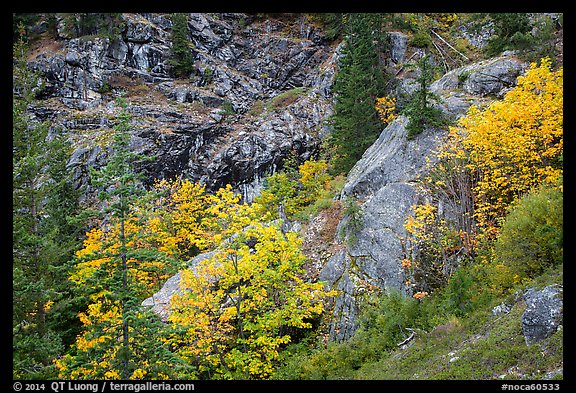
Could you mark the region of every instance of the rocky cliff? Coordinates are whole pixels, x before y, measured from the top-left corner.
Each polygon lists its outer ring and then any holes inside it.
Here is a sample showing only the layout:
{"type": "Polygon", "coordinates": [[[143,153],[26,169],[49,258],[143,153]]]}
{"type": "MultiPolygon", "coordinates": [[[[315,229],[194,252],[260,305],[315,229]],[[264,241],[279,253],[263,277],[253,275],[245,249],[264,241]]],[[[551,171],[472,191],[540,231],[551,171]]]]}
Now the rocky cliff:
{"type": "MultiPolygon", "coordinates": [[[[425,174],[427,159],[433,160],[432,154],[443,136],[447,133],[446,129],[427,128],[413,140],[406,139],[408,119],[401,115],[383,130],[379,137],[350,171],[341,195],[341,199],[352,198],[361,208],[356,217],[345,216],[340,223],[338,233],[346,234],[340,241],[344,247],[329,259],[318,276],[333,288],[341,291],[334,304],[334,318],[331,324],[330,336],[334,341],[350,337],[357,327],[356,319],[359,308],[359,298],[368,287],[373,286],[385,289],[397,289],[411,296],[411,287],[407,284],[401,262],[405,256],[401,240],[406,238],[404,224],[414,205],[425,198],[419,191],[418,184],[421,175],[425,174]]],[[[451,71],[431,85],[431,90],[440,97],[438,106],[449,119],[455,120],[466,113],[470,106],[501,95],[514,84],[517,78],[528,66],[509,53],[499,57],[474,63],[451,71]],[[458,75],[467,75],[464,79],[458,75]]],[[[448,216],[454,212],[450,212],[446,203],[443,213],[448,216]]],[[[401,82],[409,85],[409,79],[401,82]]]]}
{"type": "Polygon", "coordinates": [[[87,186],[86,166],[98,166],[104,159],[114,116],[114,98],[122,93],[126,97],[133,120],[133,149],[148,155],[155,155],[157,159],[143,168],[150,180],[181,175],[206,184],[210,191],[230,183],[249,201],[260,187],[263,177],[282,166],[283,159],[293,153],[301,162],[316,154],[324,130],[323,121],[331,112],[331,86],[334,73],[334,48],[327,44],[318,30],[304,18],[295,18],[268,20],[245,14],[190,14],[188,28],[195,69],[188,78],[173,79],[170,58],[172,24],[170,14],[122,14],[121,35],[115,39],[90,36],[70,39],[65,32],[63,19],[58,20],[59,39],[45,38],[39,41],[30,56],[30,64],[45,77],[46,86],[42,93],[40,106],[34,110],[38,118],[51,120],[54,132],[66,132],[75,145],[69,165],[79,185],[87,186]]]}

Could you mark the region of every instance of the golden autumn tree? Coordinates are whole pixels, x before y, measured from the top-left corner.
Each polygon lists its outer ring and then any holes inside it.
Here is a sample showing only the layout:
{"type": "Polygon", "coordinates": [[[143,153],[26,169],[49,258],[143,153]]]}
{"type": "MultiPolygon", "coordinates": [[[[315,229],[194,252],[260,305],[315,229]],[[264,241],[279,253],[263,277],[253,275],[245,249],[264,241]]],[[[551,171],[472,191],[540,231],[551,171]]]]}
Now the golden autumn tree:
{"type": "Polygon", "coordinates": [[[456,127],[450,127],[448,136],[436,154],[435,163],[426,179],[426,186],[436,197],[452,203],[453,207],[460,207],[458,229],[470,235],[466,244],[467,251],[477,244],[473,237],[479,234],[489,239],[494,239],[508,208],[531,190],[543,183],[552,184],[563,174],[563,68],[553,72],[550,59],[542,59],[539,65],[532,63],[523,76],[518,78],[516,87],[509,91],[502,100],[494,101],[485,108],[472,106],[456,127]]]}
{"type": "Polygon", "coordinates": [[[518,78],[516,87],[507,93],[503,100],[495,101],[483,110],[472,106],[467,115],[460,119],[458,127],[451,128],[448,144],[453,148],[442,154],[459,156],[465,154],[468,162],[464,165],[472,174],[475,181],[473,188],[474,200],[474,217],[479,227],[493,235],[508,207],[532,189],[543,183],[553,184],[563,172],[563,68],[553,72],[550,59],[542,59],[540,65],[532,63],[524,75],[518,78]]]}
{"type": "Polygon", "coordinates": [[[383,96],[385,97],[380,97],[376,99],[375,109],[381,122],[385,125],[387,125],[393,121],[397,116],[395,112],[396,108],[396,99],[392,97],[388,96],[383,96]]]}
{"type": "Polygon", "coordinates": [[[155,189],[160,196],[155,202],[159,208],[155,212],[150,218],[149,225],[152,234],[152,238],[158,249],[175,258],[186,260],[191,258],[213,245],[210,235],[207,230],[205,217],[208,215],[205,209],[208,197],[204,186],[180,178],[171,180],[163,179],[155,183],[155,189]]]}
{"type": "Polygon", "coordinates": [[[184,335],[175,335],[172,342],[179,356],[198,368],[199,378],[220,379],[235,379],[268,378],[279,359],[279,352],[283,346],[289,343],[296,332],[312,327],[312,322],[324,309],[323,299],[334,293],[325,291],[322,283],[311,283],[304,280],[302,266],[305,260],[299,246],[301,241],[294,232],[282,233],[278,225],[261,222],[258,206],[248,205],[236,205],[230,189],[223,189],[213,197],[209,211],[216,215],[215,226],[223,229],[218,238],[223,241],[211,257],[202,261],[193,269],[183,271],[181,281],[182,293],[173,297],[169,321],[184,331],[184,335]]]}
{"type": "Polygon", "coordinates": [[[409,255],[402,264],[412,278],[416,268],[434,269],[444,265],[445,276],[451,269],[445,269],[447,261],[460,255],[472,260],[480,244],[491,244],[499,235],[501,227],[511,207],[515,206],[521,198],[540,185],[555,186],[563,173],[563,70],[552,71],[550,59],[542,59],[539,65],[533,63],[517,81],[517,85],[506,94],[502,100],[495,101],[483,108],[472,106],[466,115],[460,119],[456,127],[450,127],[448,135],[436,153],[423,184],[428,193],[428,203],[415,206],[414,215],[407,218],[405,228],[411,249],[419,251],[409,255]],[[438,206],[447,207],[456,219],[448,221],[439,216],[438,206]],[[431,260],[427,264],[422,256],[431,260]]]}
{"type": "Polygon", "coordinates": [[[163,180],[156,182],[155,189],[161,196],[155,202],[159,207],[149,218],[148,225],[150,232],[150,242],[154,244],[157,249],[178,260],[187,261],[202,252],[214,249],[225,238],[232,235],[247,223],[241,221],[242,212],[250,207],[241,202],[241,197],[233,192],[230,184],[212,194],[207,193],[204,186],[186,179],[177,178],[170,180],[163,180]],[[233,226],[229,219],[229,215],[239,215],[238,219],[233,226]]]}

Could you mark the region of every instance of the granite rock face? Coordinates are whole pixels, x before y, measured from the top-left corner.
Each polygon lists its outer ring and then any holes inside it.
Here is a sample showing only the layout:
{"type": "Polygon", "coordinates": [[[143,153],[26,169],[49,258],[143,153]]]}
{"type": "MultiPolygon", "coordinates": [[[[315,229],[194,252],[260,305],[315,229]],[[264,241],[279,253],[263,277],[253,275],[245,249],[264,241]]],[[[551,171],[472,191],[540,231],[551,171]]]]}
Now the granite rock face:
{"type": "MultiPolygon", "coordinates": [[[[447,129],[427,128],[412,140],[406,140],[408,119],[400,115],[383,130],[379,137],[350,171],[340,197],[344,200],[349,199],[358,205],[359,211],[355,217],[345,216],[339,224],[340,241],[345,247],[330,259],[320,273],[319,279],[325,281],[329,287],[340,290],[342,294],[335,299],[330,334],[330,339],[338,341],[350,337],[356,329],[361,294],[372,285],[386,290],[397,289],[408,296],[412,295],[412,286],[407,284],[401,264],[404,254],[402,239],[406,238],[404,224],[414,205],[427,200],[419,189],[419,178],[427,172],[427,160],[433,163],[433,152],[438,147],[442,137],[447,134],[447,129]]],[[[514,85],[517,77],[526,69],[526,65],[508,54],[497,58],[472,64],[449,72],[431,85],[431,90],[439,96],[438,108],[450,119],[455,120],[464,115],[470,106],[486,101],[486,95],[496,96],[504,94],[507,89],[514,85]],[[458,78],[461,74],[466,75],[468,79],[458,78]]],[[[452,215],[447,202],[441,209],[446,216],[452,215]]]]}

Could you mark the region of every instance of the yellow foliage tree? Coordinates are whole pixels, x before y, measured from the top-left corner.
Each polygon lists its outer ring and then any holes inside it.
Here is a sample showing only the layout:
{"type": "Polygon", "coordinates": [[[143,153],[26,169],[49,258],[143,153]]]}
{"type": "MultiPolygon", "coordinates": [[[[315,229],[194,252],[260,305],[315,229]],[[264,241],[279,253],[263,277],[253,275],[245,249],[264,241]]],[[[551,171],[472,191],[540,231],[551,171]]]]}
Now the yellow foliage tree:
{"type": "MultiPolygon", "coordinates": [[[[325,290],[322,283],[311,283],[304,280],[302,266],[305,259],[299,248],[301,241],[293,231],[284,235],[278,226],[260,222],[256,213],[258,206],[245,205],[233,215],[226,214],[214,204],[215,209],[222,213],[220,224],[226,231],[232,230],[236,233],[221,244],[212,258],[203,261],[192,270],[182,271],[182,294],[173,296],[170,321],[185,330],[185,335],[174,336],[173,345],[178,348],[178,355],[197,367],[201,377],[219,379],[244,378],[268,378],[280,357],[279,349],[291,341],[293,332],[312,327],[312,320],[324,310],[323,299],[335,293],[325,290]]],[[[225,191],[221,196],[230,196],[225,191]]]]}
{"type": "Polygon", "coordinates": [[[213,245],[203,222],[206,215],[205,206],[207,202],[207,196],[205,192],[205,187],[184,179],[179,178],[172,180],[162,180],[155,182],[155,189],[161,196],[158,201],[159,208],[150,219],[149,226],[158,250],[165,252],[169,255],[182,260],[190,259],[202,251],[213,245]]]}
{"type": "Polygon", "coordinates": [[[386,125],[392,122],[397,116],[395,112],[396,106],[396,101],[393,97],[385,96],[384,97],[380,97],[376,99],[375,109],[378,114],[380,120],[386,125]]]}
{"type": "Polygon", "coordinates": [[[450,127],[447,137],[438,150],[423,182],[424,188],[429,191],[429,200],[446,202],[456,217],[455,221],[445,222],[431,204],[415,206],[414,215],[407,218],[405,229],[412,248],[419,251],[415,256],[405,244],[407,256],[402,264],[412,278],[418,269],[433,269],[461,252],[469,258],[474,256],[480,244],[490,245],[498,237],[502,223],[511,207],[532,190],[542,184],[555,185],[563,173],[563,70],[552,71],[550,59],[542,59],[539,65],[533,63],[517,81],[517,85],[506,94],[502,100],[494,101],[484,108],[472,106],[466,115],[460,119],[456,127],[450,127]],[[432,257],[422,261],[422,250],[432,257]]]}
{"type": "Polygon", "coordinates": [[[86,311],[79,314],[83,327],[69,353],[54,362],[62,379],[117,379],[170,378],[178,362],[166,346],[161,345],[164,338],[162,325],[158,317],[149,310],[141,307],[141,301],[159,288],[161,283],[169,277],[173,260],[150,245],[146,222],[147,214],[141,217],[142,207],[137,207],[137,200],[146,193],[140,185],[140,178],[131,165],[141,157],[129,150],[130,120],[126,102],[119,98],[120,111],[108,163],[97,171],[92,169],[92,184],[101,188],[100,195],[107,224],[101,223],[100,227],[89,232],[84,243],[84,248],[77,252],[75,263],[70,279],[89,303],[86,311]]]}
{"type": "Polygon", "coordinates": [[[438,214],[436,207],[429,203],[414,205],[414,214],[409,216],[405,223],[406,237],[403,242],[405,256],[402,263],[407,279],[406,284],[411,286],[418,291],[430,291],[445,284],[452,268],[449,262],[449,257],[459,250],[460,234],[449,226],[438,214]]]}
{"type": "Polygon", "coordinates": [[[474,175],[476,182],[474,187],[475,207],[474,215],[478,225],[491,235],[496,235],[500,219],[506,215],[506,208],[541,183],[554,183],[563,172],[562,162],[563,148],[563,70],[551,71],[551,59],[542,59],[539,66],[533,63],[524,75],[518,78],[517,86],[506,94],[503,100],[495,101],[483,110],[476,107],[470,108],[468,114],[459,121],[459,126],[450,129],[450,143],[455,148],[448,154],[461,154],[457,149],[465,153],[468,159],[466,166],[474,175]]]}
{"type": "Polygon", "coordinates": [[[450,127],[446,141],[437,153],[437,163],[432,173],[437,176],[427,184],[437,194],[451,195],[467,208],[462,213],[474,219],[474,225],[466,224],[464,229],[473,237],[476,230],[482,238],[493,239],[497,236],[499,226],[509,207],[534,188],[543,183],[553,184],[563,173],[563,68],[553,72],[550,59],[542,59],[539,65],[532,63],[524,75],[518,78],[516,87],[509,91],[502,100],[495,101],[483,109],[476,106],[471,107],[466,116],[462,117],[456,127],[450,127]],[[441,179],[438,175],[440,166],[445,170],[441,179]]]}

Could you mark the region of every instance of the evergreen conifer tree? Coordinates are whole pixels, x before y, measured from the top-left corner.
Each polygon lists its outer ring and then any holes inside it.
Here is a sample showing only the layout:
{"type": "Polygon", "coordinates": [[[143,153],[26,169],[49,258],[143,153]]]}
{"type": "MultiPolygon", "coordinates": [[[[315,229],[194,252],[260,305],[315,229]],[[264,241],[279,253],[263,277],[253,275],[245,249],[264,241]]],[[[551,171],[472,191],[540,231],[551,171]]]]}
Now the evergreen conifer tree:
{"type": "Polygon", "coordinates": [[[332,170],[336,173],[345,173],[359,160],[364,152],[377,138],[381,130],[381,124],[375,109],[375,99],[383,95],[385,78],[379,60],[376,44],[379,38],[379,25],[380,17],[376,14],[348,14],[346,20],[346,28],[345,44],[339,64],[339,69],[333,87],[335,95],[334,114],[330,120],[332,128],[330,142],[335,155],[332,159],[332,170]]]}
{"type": "Polygon", "coordinates": [[[144,278],[157,273],[158,265],[163,266],[173,262],[151,247],[145,247],[144,230],[137,213],[138,199],[146,193],[140,174],[133,169],[134,163],[147,158],[130,150],[130,118],[125,100],[119,98],[118,103],[120,108],[110,155],[106,165],[97,170],[91,168],[91,182],[101,190],[98,196],[104,205],[101,212],[104,220],[101,226],[90,231],[82,249],[77,254],[76,266],[71,278],[86,294],[90,300],[87,311],[79,315],[85,329],[77,338],[72,352],[56,362],[60,377],[75,379],[140,379],[144,378],[169,379],[175,370],[175,358],[168,347],[163,345],[164,327],[156,314],[140,305],[143,299],[159,288],[149,288],[144,278]]]}
{"type": "Polygon", "coordinates": [[[417,135],[421,133],[427,125],[432,126],[439,126],[443,124],[443,119],[442,112],[433,106],[433,102],[437,101],[438,97],[430,89],[430,85],[433,79],[432,67],[429,55],[424,55],[419,60],[417,64],[419,70],[419,74],[415,81],[418,83],[418,88],[412,96],[408,105],[404,108],[403,113],[409,118],[407,139],[411,140],[417,135]]]}
{"type": "Polygon", "coordinates": [[[69,299],[71,295],[66,286],[67,262],[79,244],[79,235],[82,222],[73,223],[66,220],[78,210],[78,196],[65,169],[68,158],[68,145],[64,137],[55,132],[51,136],[49,124],[35,119],[30,110],[35,102],[36,92],[43,87],[40,76],[28,68],[26,60],[27,48],[25,30],[21,25],[18,41],[14,44],[13,93],[13,319],[13,341],[14,377],[28,379],[53,377],[54,370],[50,367],[53,358],[63,353],[69,329],[73,331],[77,313],[70,309],[69,299]]]}
{"type": "Polygon", "coordinates": [[[186,14],[180,13],[174,13],[171,19],[173,24],[171,38],[172,45],[171,52],[172,57],[169,62],[173,67],[174,76],[184,78],[189,77],[194,70],[194,58],[189,39],[189,33],[188,22],[186,14]]]}

